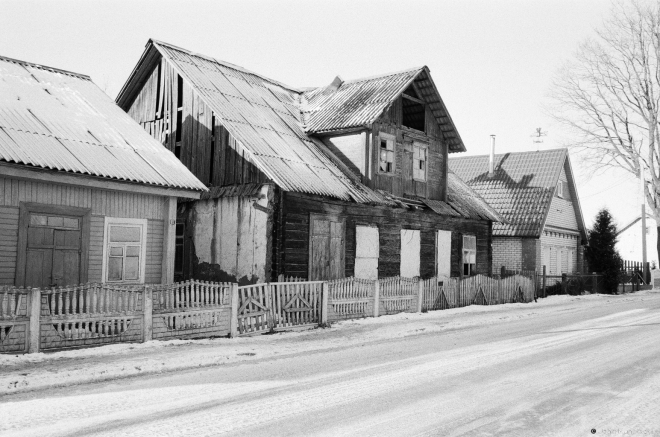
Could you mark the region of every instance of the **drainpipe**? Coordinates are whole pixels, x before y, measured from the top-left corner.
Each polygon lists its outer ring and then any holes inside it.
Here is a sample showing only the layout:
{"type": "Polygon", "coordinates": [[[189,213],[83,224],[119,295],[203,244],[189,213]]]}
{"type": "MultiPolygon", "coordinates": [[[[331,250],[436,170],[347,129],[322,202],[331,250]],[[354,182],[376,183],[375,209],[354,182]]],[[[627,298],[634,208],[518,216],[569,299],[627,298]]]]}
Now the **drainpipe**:
{"type": "Polygon", "coordinates": [[[489,162],[489,166],[488,177],[493,177],[494,175],[494,161],[495,141],[495,136],[493,133],[491,136],[491,145],[489,162]]]}

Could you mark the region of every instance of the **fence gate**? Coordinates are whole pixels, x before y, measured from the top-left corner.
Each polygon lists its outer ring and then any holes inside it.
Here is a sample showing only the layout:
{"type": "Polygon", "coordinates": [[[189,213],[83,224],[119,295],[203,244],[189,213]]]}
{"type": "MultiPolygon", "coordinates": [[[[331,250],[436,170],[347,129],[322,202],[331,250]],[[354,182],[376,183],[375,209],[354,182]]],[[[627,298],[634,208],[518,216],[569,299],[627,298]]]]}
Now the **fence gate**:
{"type": "Polygon", "coordinates": [[[262,333],[306,325],[318,325],[321,319],[323,281],[312,281],[310,282],[287,282],[258,284],[238,287],[238,322],[237,326],[239,335],[246,335],[262,333]]]}

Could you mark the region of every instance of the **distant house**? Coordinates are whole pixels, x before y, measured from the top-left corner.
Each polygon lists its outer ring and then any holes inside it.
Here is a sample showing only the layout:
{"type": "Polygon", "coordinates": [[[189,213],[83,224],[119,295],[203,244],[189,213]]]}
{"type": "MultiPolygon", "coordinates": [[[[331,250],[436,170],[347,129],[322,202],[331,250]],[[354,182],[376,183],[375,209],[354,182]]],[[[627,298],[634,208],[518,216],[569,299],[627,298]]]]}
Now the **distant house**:
{"type": "Polygon", "coordinates": [[[174,228],[177,198],[196,199],[206,188],[171,153],[147,134],[86,76],[36,64],[0,57],[0,284],[34,287],[65,286],[88,282],[126,284],[171,282],[173,278],[174,248],[174,228]]]}
{"type": "Polygon", "coordinates": [[[588,242],[567,148],[541,151],[499,154],[494,155],[493,174],[489,174],[489,155],[454,158],[449,160],[449,167],[501,214],[505,221],[493,225],[493,270],[499,270],[502,266],[511,270],[541,270],[544,264],[548,274],[572,273],[583,269],[583,247],[588,242]]]}

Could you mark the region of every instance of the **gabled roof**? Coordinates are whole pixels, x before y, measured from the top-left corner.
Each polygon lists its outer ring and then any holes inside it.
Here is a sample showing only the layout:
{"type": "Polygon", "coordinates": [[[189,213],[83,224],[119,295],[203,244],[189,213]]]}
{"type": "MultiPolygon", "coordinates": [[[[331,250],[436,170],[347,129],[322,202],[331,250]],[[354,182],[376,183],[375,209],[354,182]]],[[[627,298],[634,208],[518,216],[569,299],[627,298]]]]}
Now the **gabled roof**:
{"type": "Polygon", "coordinates": [[[421,99],[428,104],[439,125],[450,152],[462,152],[466,150],[461,138],[431,77],[429,68],[425,66],[394,73],[337,83],[336,86],[315,88],[302,93],[302,105],[306,133],[323,133],[369,125],[377,120],[386,109],[413,83],[421,99]]]}
{"type": "Polygon", "coordinates": [[[149,135],[86,76],[0,56],[0,161],[47,169],[172,188],[199,190],[203,191],[207,188],[169,151],[149,135]]]}
{"type": "MultiPolygon", "coordinates": [[[[158,41],[149,40],[142,57],[117,97],[118,105],[128,111],[145,79],[153,70],[162,57],[203,100],[250,157],[251,161],[276,184],[285,190],[323,195],[363,203],[393,205],[400,205],[392,196],[368,188],[335,157],[320,140],[314,137],[303,121],[303,108],[309,108],[311,101],[322,114],[326,105],[319,103],[325,98],[312,90],[305,91],[290,87],[237,66],[158,41]]],[[[377,117],[398,97],[413,80],[427,81],[424,89],[431,94],[430,85],[437,95],[426,66],[399,74],[382,76],[386,83],[393,76],[399,77],[396,87],[383,99],[377,97],[379,78],[375,78],[346,82],[348,89],[354,84],[370,83],[371,98],[361,101],[353,91],[339,93],[347,99],[344,104],[356,110],[355,114],[363,114],[356,108],[364,103],[366,107],[362,121],[377,117]]],[[[439,214],[480,219],[499,220],[499,216],[472,190],[453,175],[449,180],[449,203],[440,202],[445,206],[426,204],[439,214]]],[[[465,150],[452,123],[446,134],[460,150],[465,150]]],[[[438,106],[435,111],[446,111],[438,95],[432,104],[438,106]]],[[[207,196],[228,195],[227,189],[211,191],[207,196]]],[[[331,106],[338,102],[328,99],[325,103],[331,106]]],[[[445,114],[445,124],[452,120],[445,114]]]]}
{"type": "MultiPolygon", "coordinates": [[[[489,155],[453,158],[449,159],[449,167],[453,171],[488,202],[493,208],[499,212],[506,222],[493,224],[493,235],[500,236],[540,237],[561,171],[568,158],[567,148],[542,151],[500,154],[494,155],[494,177],[488,177],[489,155]]],[[[578,223],[584,235],[584,227],[576,193],[574,193],[573,202],[578,215],[578,223]]],[[[571,172],[567,176],[574,186],[571,172]]]]}

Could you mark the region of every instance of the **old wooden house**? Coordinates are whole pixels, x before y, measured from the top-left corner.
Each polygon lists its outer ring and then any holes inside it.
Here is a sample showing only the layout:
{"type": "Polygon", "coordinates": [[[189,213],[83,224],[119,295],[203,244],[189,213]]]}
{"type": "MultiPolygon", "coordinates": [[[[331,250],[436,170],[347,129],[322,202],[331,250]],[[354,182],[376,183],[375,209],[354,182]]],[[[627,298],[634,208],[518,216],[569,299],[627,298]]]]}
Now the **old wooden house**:
{"type": "Polygon", "coordinates": [[[466,149],[426,67],[365,79],[345,81],[337,77],[328,86],[306,89],[293,88],[231,64],[150,39],[143,54],[117,98],[118,105],[180,159],[211,190],[198,201],[179,203],[177,219],[177,277],[238,281],[243,284],[273,280],[280,274],[315,280],[354,276],[368,278],[390,276],[422,277],[490,273],[492,264],[491,241],[492,223],[500,216],[446,167],[448,154],[466,149]]]}
{"type": "Polygon", "coordinates": [[[33,287],[65,286],[88,282],[105,282],[123,284],[171,282],[173,278],[176,210],[177,199],[197,199],[206,188],[174,155],[146,133],[86,76],[0,56],[0,284],[33,287]]]}
{"type": "Polygon", "coordinates": [[[493,225],[493,269],[536,270],[540,272],[545,264],[547,274],[556,275],[583,271],[583,249],[588,240],[567,149],[554,149],[542,151],[496,154],[491,158],[487,155],[453,158],[449,160],[450,169],[458,175],[500,213],[505,220],[493,225]]]}

